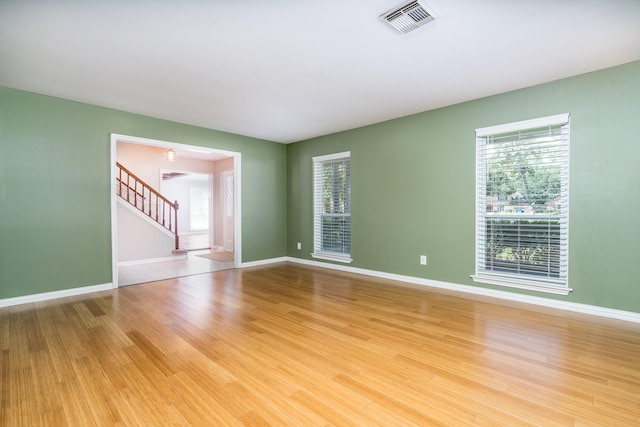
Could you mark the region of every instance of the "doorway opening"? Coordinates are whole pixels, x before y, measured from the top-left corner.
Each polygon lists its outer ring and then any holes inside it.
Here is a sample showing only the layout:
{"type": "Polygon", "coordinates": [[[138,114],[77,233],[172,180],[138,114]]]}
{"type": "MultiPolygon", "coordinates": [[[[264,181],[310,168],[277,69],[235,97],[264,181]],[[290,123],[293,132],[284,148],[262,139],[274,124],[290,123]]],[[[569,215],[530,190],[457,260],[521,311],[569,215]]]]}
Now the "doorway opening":
{"type": "MultiPolygon", "coordinates": [[[[241,261],[240,235],[241,231],[240,199],[240,153],[222,150],[117,134],[111,134],[112,192],[111,200],[112,216],[112,266],[114,287],[238,267],[241,261]],[[172,226],[154,224],[153,213],[136,211],[135,205],[122,196],[123,187],[144,206],[145,194],[120,181],[122,167],[135,176],[136,180],[155,190],[177,207],[172,226]],[[175,236],[171,236],[167,229],[174,230],[175,236]]],[[[148,211],[154,211],[155,207],[146,202],[148,211]]]]}
{"type": "Polygon", "coordinates": [[[215,193],[214,186],[215,175],[211,173],[197,173],[172,169],[163,169],[161,172],[160,193],[170,200],[179,202],[178,228],[179,232],[179,249],[189,251],[210,249],[215,247],[213,232],[213,227],[215,223],[212,206],[212,197],[215,193]]]}

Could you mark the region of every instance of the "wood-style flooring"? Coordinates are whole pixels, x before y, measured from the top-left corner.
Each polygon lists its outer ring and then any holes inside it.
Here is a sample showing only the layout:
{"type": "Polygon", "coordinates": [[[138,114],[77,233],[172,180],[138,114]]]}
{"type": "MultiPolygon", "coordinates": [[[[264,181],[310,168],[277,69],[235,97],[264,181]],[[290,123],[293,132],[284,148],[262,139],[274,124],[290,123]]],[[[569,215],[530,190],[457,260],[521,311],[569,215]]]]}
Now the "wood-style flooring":
{"type": "Polygon", "coordinates": [[[268,266],[218,272],[143,284],[92,294],[0,309],[0,426],[153,426],[176,425],[209,426],[520,426],[640,426],[640,325],[636,324],[441,291],[369,277],[284,263],[268,266]]]}

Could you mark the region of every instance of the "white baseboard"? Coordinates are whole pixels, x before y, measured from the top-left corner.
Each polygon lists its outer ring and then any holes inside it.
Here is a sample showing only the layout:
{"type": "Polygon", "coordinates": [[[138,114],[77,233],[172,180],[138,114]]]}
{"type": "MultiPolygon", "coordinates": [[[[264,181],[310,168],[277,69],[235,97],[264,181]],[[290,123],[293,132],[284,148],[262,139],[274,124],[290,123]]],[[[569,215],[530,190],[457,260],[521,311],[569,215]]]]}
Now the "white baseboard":
{"type": "Polygon", "coordinates": [[[438,281],[365,269],[336,264],[332,264],[286,256],[286,261],[318,267],[365,275],[443,289],[513,301],[521,302],[535,305],[575,312],[622,320],[631,322],[640,323],[640,313],[578,303],[564,301],[484,288],[438,281]]]}
{"type": "Polygon", "coordinates": [[[289,261],[292,259],[288,257],[278,257],[280,258],[275,258],[255,261],[249,262],[244,262],[240,264],[239,268],[244,268],[258,266],[266,265],[276,263],[289,261]]]}
{"type": "Polygon", "coordinates": [[[0,307],[6,307],[29,303],[44,301],[59,298],[79,295],[113,289],[113,283],[108,283],[106,284],[94,285],[48,292],[22,296],[2,299],[0,299],[0,307]]]}
{"type": "Polygon", "coordinates": [[[160,262],[172,261],[183,260],[187,259],[187,253],[182,255],[178,255],[167,257],[154,258],[128,261],[118,262],[118,267],[130,266],[135,265],[140,265],[153,263],[160,262]]]}
{"type": "MultiPolygon", "coordinates": [[[[325,263],[292,257],[281,257],[255,261],[240,264],[240,268],[245,268],[283,262],[290,262],[324,268],[415,284],[431,287],[519,302],[552,308],[621,320],[640,323],[640,313],[578,303],[569,302],[472,286],[449,283],[410,276],[401,275],[341,265],[325,263]]],[[[96,292],[113,289],[113,283],[88,286],[10,298],[0,299],[0,307],[4,307],[96,292]]]]}

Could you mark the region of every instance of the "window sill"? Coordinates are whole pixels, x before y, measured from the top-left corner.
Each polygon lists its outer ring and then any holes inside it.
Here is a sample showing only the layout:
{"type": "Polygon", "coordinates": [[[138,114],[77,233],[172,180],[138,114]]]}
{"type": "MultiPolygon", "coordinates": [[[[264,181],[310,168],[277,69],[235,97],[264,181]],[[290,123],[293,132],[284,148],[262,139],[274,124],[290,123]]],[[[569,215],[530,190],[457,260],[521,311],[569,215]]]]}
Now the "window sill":
{"type": "Polygon", "coordinates": [[[345,256],[335,255],[324,253],[312,253],[310,254],[313,258],[320,259],[330,261],[345,263],[350,263],[353,261],[351,257],[345,256]]]}
{"type": "Polygon", "coordinates": [[[548,293],[562,295],[568,295],[572,290],[571,288],[559,284],[557,285],[535,281],[519,280],[508,277],[477,275],[470,275],[474,282],[508,287],[548,293]]]}

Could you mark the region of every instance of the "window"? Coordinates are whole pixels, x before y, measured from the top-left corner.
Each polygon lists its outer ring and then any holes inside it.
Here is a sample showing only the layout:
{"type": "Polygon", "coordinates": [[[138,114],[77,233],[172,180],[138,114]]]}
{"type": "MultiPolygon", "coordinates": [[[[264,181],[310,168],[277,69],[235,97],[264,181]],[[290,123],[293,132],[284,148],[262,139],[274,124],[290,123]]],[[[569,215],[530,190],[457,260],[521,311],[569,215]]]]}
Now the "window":
{"type": "Polygon", "coordinates": [[[351,196],[350,173],[350,152],[345,152],[313,158],[314,175],[314,250],[312,257],[342,262],[351,262],[351,196]]]}
{"type": "Polygon", "coordinates": [[[476,235],[476,274],[471,278],[479,282],[567,295],[571,290],[568,286],[568,218],[569,114],[554,116],[476,130],[477,156],[476,235]]]}

